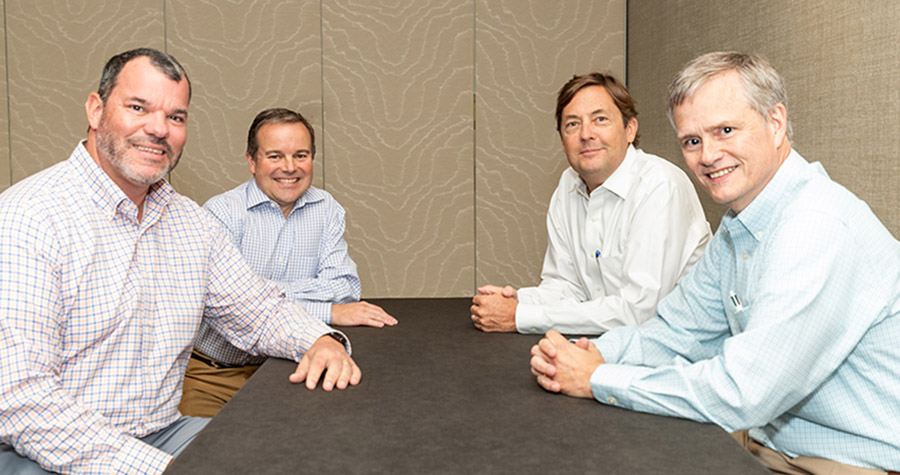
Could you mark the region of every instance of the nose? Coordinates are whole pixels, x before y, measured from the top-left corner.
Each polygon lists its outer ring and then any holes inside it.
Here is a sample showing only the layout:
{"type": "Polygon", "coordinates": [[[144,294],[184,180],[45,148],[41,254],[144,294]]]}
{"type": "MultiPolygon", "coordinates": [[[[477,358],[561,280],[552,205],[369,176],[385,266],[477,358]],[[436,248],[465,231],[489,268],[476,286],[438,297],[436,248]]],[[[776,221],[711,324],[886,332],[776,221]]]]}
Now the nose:
{"type": "Polygon", "coordinates": [[[285,157],[282,161],[282,170],[287,173],[293,173],[296,169],[296,165],[292,157],[285,157]]]}
{"type": "Polygon", "coordinates": [[[595,137],[594,128],[591,121],[585,121],[581,123],[580,132],[580,136],[581,140],[586,141],[591,139],[595,137]]]}
{"type": "Polygon", "coordinates": [[[714,164],[721,156],[721,148],[717,142],[710,140],[704,140],[703,143],[699,160],[702,165],[707,166],[714,164]]]}
{"type": "Polygon", "coordinates": [[[148,114],[144,129],[146,133],[158,138],[165,138],[168,134],[168,129],[167,118],[164,112],[160,111],[154,113],[148,114]]]}

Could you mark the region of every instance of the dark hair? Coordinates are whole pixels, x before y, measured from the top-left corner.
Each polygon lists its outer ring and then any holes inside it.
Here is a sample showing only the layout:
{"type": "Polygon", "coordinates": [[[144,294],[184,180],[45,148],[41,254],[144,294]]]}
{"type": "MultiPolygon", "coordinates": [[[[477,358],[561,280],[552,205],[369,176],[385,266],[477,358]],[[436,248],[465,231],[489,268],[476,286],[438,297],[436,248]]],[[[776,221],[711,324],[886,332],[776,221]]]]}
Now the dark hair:
{"type": "Polygon", "coordinates": [[[151,48],[137,48],[119,54],[109,59],[105,65],[97,92],[105,105],[109,96],[116,85],[118,76],[126,64],[137,57],[147,57],[158,70],[174,81],[180,81],[183,77],[187,80],[189,91],[189,101],[191,96],[191,83],[184,69],[173,56],[151,48]]]}
{"type": "Polygon", "coordinates": [[[304,125],[309,133],[311,145],[310,153],[314,158],[316,153],[314,130],[306,118],[298,112],[283,108],[271,108],[258,113],[251,124],[248,134],[246,152],[255,160],[258,147],[258,133],[262,126],[268,124],[279,124],[300,123],[304,125]]]}
{"type": "MultiPolygon", "coordinates": [[[[622,117],[624,126],[627,126],[631,119],[635,118],[638,114],[635,107],[635,102],[625,86],[620,83],[616,78],[610,75],[597,72],[593,72],[580,76],[576,75],[561,88],[558,94],[555,114],[557,131],[561,133],[562,112],[578,92],[585,88],[593,86],[602,86],[612,98],[622,117]]],[[[639,133],[636,133],[632,143],[636,148],[639,144],[639,133]]]]}

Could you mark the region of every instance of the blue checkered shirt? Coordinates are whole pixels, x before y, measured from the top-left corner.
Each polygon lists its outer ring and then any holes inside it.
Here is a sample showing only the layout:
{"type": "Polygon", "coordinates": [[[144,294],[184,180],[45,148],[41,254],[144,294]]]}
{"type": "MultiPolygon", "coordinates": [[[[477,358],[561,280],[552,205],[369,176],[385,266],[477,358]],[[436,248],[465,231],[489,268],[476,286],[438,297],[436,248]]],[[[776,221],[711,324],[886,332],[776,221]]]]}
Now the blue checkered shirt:
{"type": "Polygon", "coordinates": [[[284,297],[283,290],[255,276],[219,225],[194,202],[176,193],[164,180],[152,186],[144,204],[142,220],[137,221],[138,209],[79,145],[69,159],[16,184],[0,196],[0,439],[50,471],[94,473],[157,473],[164,470],[171,456],[137,439],[166,427],[177,419],[182,379],[201,318],[244,350],[298,360],[317,338],[333,330],[284,297]]]}
{"type": "MultiPolygon", "coordinates": [[[[258,187],[254,179],[211,199],[203,206],[228,230],[230,236],[253,270],[261,276],[282,286],[289,297],[300,303],[309,313],[330,324],[332,305],[359,301],[361,288],[355,264],[348,254],[347,245],[343,237],[345,226],[345,211],[331,195],[323,190],[311,186],[298,200],[286,219],[278,204],[268,198],[258,187]]],[[[266,357],[250,355],[231,344],[206,323],[201,325],[195,348],[207,356],[229,364],[259,364],[266,357]]]]}
{"type": "Polygon", "coordinates": [[[856,466],[886,470],[900,468],[900,377],[900,246],[863,201],[829,178],[820,164],[809,164],[793,151],[753,203],[736,215],[729,210],[700,262],[658,306],[658,316],[639,327],[616,328],[594,341],[609,364],[599,366],[591,378],[593,394],[598,401],[641,411],[715,423],[730,431],[749,429],[751,437],[773,449],[789,455],[824,458],[856,466]]]}

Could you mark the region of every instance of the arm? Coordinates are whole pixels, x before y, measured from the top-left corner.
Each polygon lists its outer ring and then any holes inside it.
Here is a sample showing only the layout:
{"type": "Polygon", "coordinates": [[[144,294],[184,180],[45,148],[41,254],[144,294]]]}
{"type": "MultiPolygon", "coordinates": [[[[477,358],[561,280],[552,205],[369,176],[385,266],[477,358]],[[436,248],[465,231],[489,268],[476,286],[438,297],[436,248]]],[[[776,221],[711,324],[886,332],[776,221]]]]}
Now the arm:
{"type": "Polygon", "coordinates": [[[59,240],[50,231],[46,219],[23,216],[15,210],[3,209],[0,214],[4,226],[0,226],[0,440],[12,445],[19,453],[35,461],[47,470],[63,472],[83,471],[102,473],[116,473],[131,470],[144,473],[161,473],[171,460],[171,456],[135,438],[123,433],[93,409],[83,404],[72,394],[63,388],[63,365],[66,343],[62,338],[66,320],[66,303],[62,291],[59,240]]]}
{"type": "MultiPolygon", "coordinates": [[[[285,289],[289,297],[299,302],[313,315],[328,323],[332,322],[332,306],[346,304],[359,301],[361,290],[356,265],[348,254],[347,244],[343,237],[345,230],[345,212],[339,204],[329,197],[321,203],[326,216],[318,252],[318,263],[314,277],[275,281],[285,289]]],[[[393,318],[385,313],[375,320],[383,323],[393,318]]],[[[338,310],[356,310],[362,312],[375,309],[367,308],[350,308],[338,310]]],[[[347,324],[353,322],[344,320],[335,324],[347,324]]]]}
{"type": "Polygon", "coordinates": [[[653,368],[618,365],[602,365],[592,374],[593,395],[603,403],[612,397],[619,404],[635,410],[716,423],[730,431],[764,425],[812,395],[843,363],[877,318],[883,317],[884,296],[890,294],[876,271],[878,258],[853,238],[845,225],[832,217],[813,212],[784,221],[765,247],[757,248],[758,269],[749,277],[754,287],[752,298],[745,302],[745,315],[737,315],[736,326],[745,325],[742,331],[727,339],[715,356],[699,361],[676,357],[667,365],[653,368]],[[872,289],[864,293],[856,290],[860,288],[872,289]]]}
{"type": "MultiPolygon", "coordinates": [[[[616,327],[641,324],[654,316],[657,302],[674,288],[677,282],[698,259],[709,238],[709,229],[692,189],[670,183],[663,183],[648,192],[628,214],[620,238],[624,244],[622,255],[601,257],[587,265],[599,265],[601,269],[621,269],[621,273],[606,271],[603,285],[606,294],[595,298],[585,295],[578,296],[560,282],[579,282],[581,278],[571,263],[577,256],[554,257],[569,247],[558,244],[563,232],[558,224],[548,218],[552,247],[548,249],[541,285],[535,293],[527,296],[535,303],[520,305],[517,311],[517,327],[522,332],[542,332],[552,328],[564,333],[585,334],[599,334],[616,327]]],[[[596,280],[584,285],[597,285],[596,280]]]]}
{"type": "Polygon", "coordinates": [[[349,384],[357,384],[361,376],[359,369],[349,356],[350,346],[346,336],[333,330],[319,320],[311,316],[298,304],[286,298],[282,289],[253,273],[234,245],[220,233],[212,233],[211,276],[204,315],[211,326],[237,348],[255,355],[264,354],[299,361],[297,372],[290,379],[294,382],[305,381],[308,388],[313,389],[324,374],[323,385],[327,390],[337,387],[342,390],[349,384]],[[347,344],[340,344],[331,335],[339,336],[347,344]]]}

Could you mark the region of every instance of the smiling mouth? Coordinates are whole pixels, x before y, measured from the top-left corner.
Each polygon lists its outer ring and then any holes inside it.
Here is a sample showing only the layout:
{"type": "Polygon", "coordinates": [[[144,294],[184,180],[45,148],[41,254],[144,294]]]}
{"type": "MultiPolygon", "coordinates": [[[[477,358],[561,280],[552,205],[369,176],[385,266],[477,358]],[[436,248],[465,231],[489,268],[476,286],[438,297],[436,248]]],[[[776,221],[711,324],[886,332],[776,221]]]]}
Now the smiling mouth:
{"type": "Polygon", "coordinates": [[[285,184],[292,184],[296,183],[300,180],[299,176],[294,178],[274,178],[274,181],[285,184]]]}
{"type": "Polygon", "coordinates": [[[164,155],[165,151],[163,150],[155,149],[142,146],[138,145],[134,145],[134,149],[135,148],[140,151],[151,153],[159,155],[164,155]]]}
{"type": "Polygon", "coordinates": [[[732,166],[718,171],[707,175],[712,179],[715,179],[726,175],[730,173],[737,168],[736,166],[732,166]]]}

